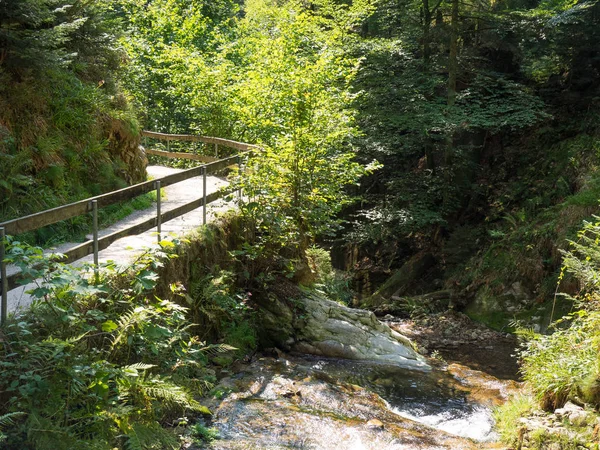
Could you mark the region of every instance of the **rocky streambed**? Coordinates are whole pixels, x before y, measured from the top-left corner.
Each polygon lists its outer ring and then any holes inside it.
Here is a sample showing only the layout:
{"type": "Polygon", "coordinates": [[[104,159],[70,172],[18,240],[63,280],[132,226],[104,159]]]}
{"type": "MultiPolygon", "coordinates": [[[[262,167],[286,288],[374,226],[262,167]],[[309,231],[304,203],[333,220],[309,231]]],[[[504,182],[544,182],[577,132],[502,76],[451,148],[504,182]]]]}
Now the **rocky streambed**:
{"type": "MultiPolygon", "coordinates": [[[[492,408],[504,402],[511,393],[518,389],[518,383],[502,376],[497,377],[476,368],[472,364],[429,360],[432,370],[426,371],[373,361],[330,358],[322,356],[274,351],[269,354],[258,355],[246,363],[238,363],[221,374],[222,378],[205,402],[214,413],[205,426],[217,428],[220,438],[203,446],[212,449],[313,449],[322,450],[471,449],[502,448],[493,429],[492,408]]],[[[427,326],[390,320],[392,327],[417,337],[420,331],[419,346],[423,346],[426,335],[430,351],[444,339],[427,326]]],[[[461,346],[486,347],[478,338],[461,340],[461,346]]],[[[477,328],[464,336],[473,336],[477,328]]],[[[464,323],[460,329],[466,332],[464,323]]]]}
{"type": "Polygon", "coordinates": [[[418,349],[421,354],[440,358],[449,363],[457,363],[491,375],[500,379],[511,380],[518,380],[518,364],[515,355],[518,344],[516,336],[512,334],[493,330],[472,320],[464,314],[453,311],[448,311],[441,313],[433,314],[414,319],[400,319],[390,315],[385,316],[380,319],[392,329],[406,337],[416,344],[418,349]]]}

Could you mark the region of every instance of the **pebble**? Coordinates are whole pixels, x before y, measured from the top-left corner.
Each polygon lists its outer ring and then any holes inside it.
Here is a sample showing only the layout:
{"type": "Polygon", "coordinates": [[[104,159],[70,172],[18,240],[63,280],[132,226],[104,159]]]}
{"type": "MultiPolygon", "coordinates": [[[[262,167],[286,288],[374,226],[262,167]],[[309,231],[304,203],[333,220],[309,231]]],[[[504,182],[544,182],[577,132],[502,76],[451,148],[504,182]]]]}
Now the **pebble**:
{"type": "Polygon", "coordinates": [[[384,425],[380,420],[376,419],[370,419],[366,424],[366,425],[369,429],[378,430],[382,430],[384,429],[384,425]]]}

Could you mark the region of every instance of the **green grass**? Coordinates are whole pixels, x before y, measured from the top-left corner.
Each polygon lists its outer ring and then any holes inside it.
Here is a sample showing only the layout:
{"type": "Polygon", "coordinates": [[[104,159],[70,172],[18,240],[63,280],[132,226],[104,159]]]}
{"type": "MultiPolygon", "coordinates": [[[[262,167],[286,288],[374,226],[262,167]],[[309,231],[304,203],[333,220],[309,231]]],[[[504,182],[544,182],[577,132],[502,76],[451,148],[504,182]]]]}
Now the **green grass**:
{"type": "MultiPolygon", "coordinates": [[[[156,200],[156,192],[154,191],[148,193],[127,201],[113,205],[108,206],[99,212],[99,225],[101,228],[105,228],[125,218],[137,210],[143,210],[151,207],[156,200]]],[[[163,200],[166,198],[161,188],[161,196],[163,200]]]]}
{"type": "MultiPolygon", "coordinates": [[[[594,442],[594,426],[597,421],[594,414],[588,411],[590,417],[582,423],[571,423],[567,420],[563,420],[561,432],[554,432],[544,427],[533,429],[527,434],[527,448],[531,450],[541,450],[551,448],[559,448],[563,450],[592,449],[598,449],[598,444],[594,442]]],[[[547,416],[540,408],[535,396],[528,392],[522,392],[512,397],[508,402],[494,410],[494,417],[496,421],[496,429],[500,436],[501,441],[513,448],[521,448],[522,432],[524,425],[521,419],[526,418],[538,419],[547,416]]],[[[531,423],[536,423],[533,419],[531,423]]]]}
{"type": "Polygon", "coordinates": [[[507,402],[494,411],[494,417],[496,421],[496,428],[500,436],[502,441],[509,445],[514,446],[517,442],[518,432],[521,427],[519,420],[523,417],[527,416],[538,408],[534,398],[530,394],[522,393],[513,397],[507,402]]]}

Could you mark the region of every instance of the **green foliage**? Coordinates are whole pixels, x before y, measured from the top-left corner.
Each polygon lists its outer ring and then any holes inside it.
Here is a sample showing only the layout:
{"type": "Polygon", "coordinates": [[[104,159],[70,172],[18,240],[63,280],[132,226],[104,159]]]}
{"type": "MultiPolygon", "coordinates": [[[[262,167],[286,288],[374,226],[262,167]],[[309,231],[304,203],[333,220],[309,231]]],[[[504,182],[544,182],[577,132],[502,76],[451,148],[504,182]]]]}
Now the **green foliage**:
{"type": "Polygon", "coordinates": [[[24,269],[26,280],[40,279],[32,293],[37,299],[30,309],[7,324],[2,331],[0,386],[2,405],[0,423],[15,422],[6,432],[5,448],[104,449],[177,449],[180,445],[176,432],[180,434],[185,430],[168,428],[174,419],[188,415],[210,414],[208,410],[197,402],[190,392],[206,387],[207,374],[203,368],[207,352],[226,350],[225,346],[208,346],[191,332],[192,326],[185,308],[169,300],[158,299],[152,295],[157,279],[155,271],[169,255],[172,243],[164,242],[156,252],[143,255],[130,267],[107,266],[102,269],[100,282],[96,284],[83,275],[91,268],[78,269],[59,263],[60,257],[46,258],[40,249],[11,241],[8,254],[9,261],[24,269]]]}
{"type": "MultiPolygon", "coordinates": [[[[511,428],[521,415],[529,415],[536,405],[548,411],[562,407],[567,400],[583,402],[597,412],[600,407],[600,354],[598,350],[600,341],[600,311],[598,307],[598,278],[597,274],[600,263],[598,248],[600,240],[600,224],[585,222],[576,242],[572,240],[569,250],[563,252],[563,266],[559,280],[559,288],[568,273],[579,282],[580,290],[577,299],[565,294],[568,299],[575,300],[580,309],[563,317],[555,322],[552,335],[540,335],[528,330],[521,330],[520,334],[526,339],[519,353],[523,377],[532,395],[531,400],[527,396],[514,399],[501,409],[498,416],[506,415],[505,419],[500,419],[500,428],[504,442],[515,442],[515,428],[511,428]],[[534,398],[536,403],[532,404],[534,398]]],[[[576,445],[587,445],[592,438],[592,427],[583,423],[583,430],[565,440],[544,430],[539,430],[533,434],[534,448],[543,448],[551,442],[560,442],[562,448],[576,448],[576,445]]]]}
{"type": "Polygon", "coordinates": [[[125,79],[126,84],[138,101],[138,108],[145,113],[149,127],[156,130],[172,132],[189,131],[190,127],[201,134],[231,138],[229,117],[225,92],[228,64],[212,64],[205,55],[215,48],[232,32],[229,25],[239,8],[236,2],[230,0],[214,1],[192,0],[167,1],[158,0],[143,4],[128,0],[118,1],[129,24],[129,33],[121,42],[131,59],[125,79]]]}
{"type": "Polygon", "coordinates": [[[510,398],[506,403],[494,410],[494,418],[496,422],[496,428],[500,435],[501,440],[510,445],[516,445],[518,437],[517,430],[521,428],[520,419],[525,417],[538,408],[532,396],[527,393],[521,393],[510,398]]]}
{"type": "Polygon", "coordinates": [[[331,231],[333,217],[352,200],[345,187],[354,183],[366,170],[354,161],[350,139],[356,134],[352,109],[348,107],[354,96],[349,92],[349,84],[354,76],[357,58],[344,54],[342,46],[349,37],[348,30],[371,10],[368,1],[346,6],[323,1],[311,12],[300,2],[285,2],[281,4],[267,0],[246,1],[243,17],[235,18],[237,6],[227,2],[219,3],[219,13],[207,11],[204,2],[165,2],[157,0],[143,7],[123,1],[131,23],[132,35],[122,42],[135,62],[127,77],[127,84],[138,100],[148,107],[148,121],[152,127],[166,131],[190,131],[262,144],[264,149],[248,161],[245,176],[237,181],[247,194],[241,206],[245,216],[253,220],[258,233],[256,241],[261,250],[277,253],[283,243],[298,245],[299,255],[315,235],[331,231]]]}
{"type": "Polygon", "coordinates": [[[231,52],[243,56],[244,75],[233,88],[235,103],[231,106],[247,129],[245,135],[264,144],[264,150],[248,162],[248,170],[242,186],[248,200],[241,203],[243,214],[255,221],[259,239],[266,246],[272,245],[275,252],[283,245],[296,245],[302,250],[317,235],[329,232],[335,215],[351,200],[344,188],[352,184],[365,172],[365,168],[354,162],[349,140],[357,132],[353,126],[353,113],[347,106],[352,97],[348,90],[348,84],[354,75],[355,60],[338,51],[340,37],[321,23],[325,20],[305,13],[299,5],[291,3],[278,8],[262,0],[247,4],[247,17],[239,24],[242,35],[231,52]]]}
{"type": "Polygon", "coordinates": [[[579,232],[577,241],[570,241],[570,246],[568,251],[563,251],[563,270],[574,275],[580,283],[581,294],[580,299],[586,307],[592,306],[596,307],[598,303],[598,299],[600,280],[600,222],[598,216],[594,216],[595,222],[584,222],[583,229],[579,232]]]}
{"type": "MultiPolygon", "coordinates": [[[[572,423],[568,420],[563,420],[558,432],[552,428],[544,426],[536,429],[529,429],[526,436],[528,449],[542,450],[552,447],[568,450],[584,449],[596,449],[598,445],[596,441],[594,429],[590,424],[596,420],[594,414],[587,410],[587,421],[572,423]]],[[[523,417],[532,419],[531,425],[537,420],[548,418],[548,414],[540,410],[533,396],[528,392],[523,392],[514,396],[506,403],[494,411],[497,429],[503,442],[516,448],[524,443],[524,437],[525,427],[522,421],[523,417]]]]}
{"type": "Polygon", "coordinates": [[[306,257],[315,282],[313,288],[319,293],[329,299],[338,302],[349,305],[354,295],[350,287],[351,280],[349,275],[336,270],[332,266],[330,253],[324,249],[315,246],[311,246],[306,251],[306,257]]]}
{"type": "Polygon", "coordinates": [[[598,370],[600,363],[598,356],[598,335],[597,331],[600,324],[600,314],[596,312],[588,312],[580,311],[572,316],[564,319],[567,328],[557,330],[549,336],[534,336],[527,342],[527,346],[520,353],[524,378],[542,405],[546,409],[561,407],[567,399],[577,396],[581,396],[591,403],[600,405],[596,390],[596,384],[600,376],[598,370]]]}
{"type": "Polygon", "coordinates": [[[208,444],[219,438],[219,431],[215,428],[209,428],[202,424],[203,423],[198,422],[190,427],[192,435],[196,442],[199,444],[207,443],[208,444]]]}
{"type": "MultiPolygon", "coordinates": [[[[121,27],[110,2],[75,2],[30,0],[20,1],[9,0],[0,5],[0,177],[0,222],[126,186],[121,174],[127,171],[116,150],[122,146],[136,146],[137,120],[117,82],[119,68],[123,60],[123,51],[115,44],[121,27]]],[[[69,230],[59,228],[58,233],[68,234],[69,230]]]]}
{"type": "Polygon", "coordinates": [[[8,438],[2,431],[2,429],[15,425],[15,418],[23,417],[26,414],[22,412],[14,412],[0,415],[0,444],[8,438]]]}
{"type": "Polygon", "coordinates": [[[493,134],[501,132],[513,131],[530,128],[551,116],[544,111],[544,103],[540,98],[531,94],[522,85],[495,75],[478,73],[468,88],[461,92],[457,99],[459,120],[465,129],[480,129],[485,130],[493,134]]]}
{"type": "Polygon", "coordinates": [[[215,267],[212,272],[192,282],[190,295],[185,295],[191,312],[195,322],[202,325],[205,335],[216,337],[220,335],[227,349],[236,350],[238,355],[242,356],[255,350],[257,345],[257,335],[253,319],[253,315],[248,303],[250,294],[241,290],[236,286],[234,273],[215,267]]]}

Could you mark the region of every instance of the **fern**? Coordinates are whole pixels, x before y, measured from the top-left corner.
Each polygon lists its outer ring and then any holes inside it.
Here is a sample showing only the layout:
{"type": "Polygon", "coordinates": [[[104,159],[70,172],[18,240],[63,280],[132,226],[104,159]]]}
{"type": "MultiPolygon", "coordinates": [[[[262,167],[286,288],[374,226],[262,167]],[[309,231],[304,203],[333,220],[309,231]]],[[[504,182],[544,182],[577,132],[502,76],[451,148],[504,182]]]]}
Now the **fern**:
{"type": "Polygon", "coordinates": [[[125,370],[140,370],[144,371],[154,367],[156,367],[156,365],[152,364],[136,363],[131,365],[125,366],[122,368],[125,370]]]}
{"type": "Polygon", "coordinates": [[[138,307],[126,313],[117,320],[117,332],[112,343],[111,350],[114,350],[118,345],[127,335],[130,329],[134,328],[145,322],[152,314],[149,310],[143,307],[138,307]]]}
{"type": "Polygon", "coordinates": [[[180,448],[178,440],[166,430],[162,428],[156,422],[151,424],[139,423],[135,423],[130,426],[127,435],[127,441],[125,446],[126,450],[148,450],[152,449],[163,450],[169,449],[176,450],[180,448]]]}
{"type": "Polygon", "coordinates": [[[126,450],[143,450],[143,448],[141,440],[136,430],[132,427],[130,427],[130,431],[127,435],[127,441],[125,446],[126,450]]]}
{"type": "Polygon", "coordinates": [[[0,416],[0,429],[10,426],[14,426],[15,424],[14,418],[24,417],[27,414],[23,412],[11,412],[13,413],[8,413],[0,416]]]}
{"type": "Polygon", "coordinates": [[[185,391],[182,387],[170,382],[156,378],[148,382],[141,382],[138,387],[146,396],[156,400],[161,400],[163,405],[165,405],[170,409],[178,407],[204,413],[210,413],[208,409],[192,398],[190,394],[185,391]]]}
{"type": "Polygon", "coordinates": [[[13,412],[8,414],[0,415],[0,443],[4,441],[7,437],[2,431],[3,428],[10,427],[15,425],[14,419],[22,417],[27,414],[23,412],[13,412]]]}
{"type": "Polygon", "coordinates": [[[77,440],[72,436],[69,429],[61,426],[57,423],[45,417],[32,413],[29,418],[29,424],[27,432],[27,436],[28,440],[34,443],[37,450],[70,450],[76,447],[77,440]]]}
{"type": "Polygon", "coordinates": [[[230,345],[224,344],[211,344],[203,347],[198,350],[200,351],[210,355],[214,355],[228,352],[237,350],[237,348],[230,345]]]}

